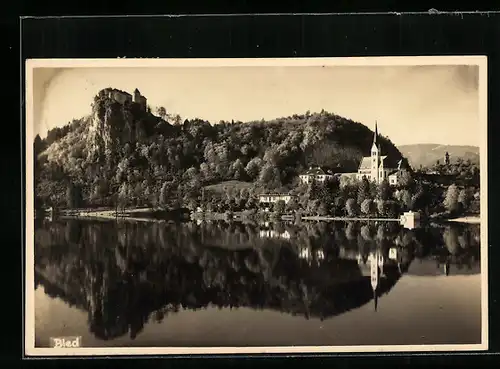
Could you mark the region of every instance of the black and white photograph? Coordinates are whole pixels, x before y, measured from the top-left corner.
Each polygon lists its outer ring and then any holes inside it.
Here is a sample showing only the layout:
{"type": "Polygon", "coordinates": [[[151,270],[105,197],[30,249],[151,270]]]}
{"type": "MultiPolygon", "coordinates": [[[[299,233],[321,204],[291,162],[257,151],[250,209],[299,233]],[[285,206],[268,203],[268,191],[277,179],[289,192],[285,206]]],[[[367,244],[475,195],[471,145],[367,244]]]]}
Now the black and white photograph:
{"type": "Polygon", "coordinates": [[[409,57],[296,58],[270,59],[33,59],[26,61],[26,327],[25,343],[27,355],[189,354],[438,351],[475,351],[488,349],[487,206],[487,100],[486,57],[475,56],[409,57]]]}

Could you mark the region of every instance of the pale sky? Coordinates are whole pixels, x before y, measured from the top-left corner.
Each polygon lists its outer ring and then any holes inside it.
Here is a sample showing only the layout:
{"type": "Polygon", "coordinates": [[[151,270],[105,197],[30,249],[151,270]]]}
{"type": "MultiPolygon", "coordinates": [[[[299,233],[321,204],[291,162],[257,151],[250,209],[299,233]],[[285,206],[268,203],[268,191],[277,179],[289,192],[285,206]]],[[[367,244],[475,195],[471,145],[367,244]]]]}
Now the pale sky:
{"type": "Polygon", "coordinates": [[[304,113],[308,110],[312,113],[325,110],[362,123],[373,129],[377,119],[380,134],[388,137],[397,145],[423,143],[431,143],[480,146],[479,120],[478,66],[298,66],[276,67],[271,66],[239,67],[91,68],[58,69],[38,68],[33,70],[35,132],[44,137],[48,129],[65,124],[73,118],[79,118],[90,113],[90,105],[94,96],[101,88],[112,87],[131,92],[137,87],[148,100],[150,107],[163,106],[170,112],[180,114],[182,118],[200,118],[216,123],[222,120],[246,121],[275,118],[304,113]]]}

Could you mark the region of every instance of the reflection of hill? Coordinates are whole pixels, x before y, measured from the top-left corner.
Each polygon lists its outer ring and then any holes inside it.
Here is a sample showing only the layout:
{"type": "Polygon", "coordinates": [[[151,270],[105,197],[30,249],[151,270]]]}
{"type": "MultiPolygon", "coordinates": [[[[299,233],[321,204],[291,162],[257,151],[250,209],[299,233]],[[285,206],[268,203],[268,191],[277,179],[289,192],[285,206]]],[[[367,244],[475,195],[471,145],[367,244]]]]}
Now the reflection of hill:
{"type": "MultiPolygon", "coordinates": [[[[281,312],[325,319],[369,303],[374,297],[369,275],[365,269],[366,256],[377,248],[385,257],[377,291],[378,296],[388,293],[411,263],[413,250],[418,249],[419,243],[412,231],[368,227],[360,225],[339,226],[309,225],[302,227],[281,226],[290,234],[290,240],[266,238],[254,227],[225,228],[224,224],[205,225],[200,227],[193,225],[160,224],[148,225],[128,223],[121,224],[68,221],[60,223],[49,223],[36,230],[35,262],[37,279],[49,295],[58,297],[88,311],[90,328],[95,335],[103,339],[110,339],[129,333],[132,338],[139,333],[146,322],[153,317],[159,321],[167,314],[184,309],[195,310],[211,306],[226,307],[242,307],[277,310],[281,312]],[[235,250],[228,250],[224,245],[232,245],[235,250]]],[[[284,229],[278,229],[275,234],[282,234],[284,229]]]]}
{"type": "Polygon", "coordinates": [[[52,298],[58,298],[66,302],[70,306],[75,306],[80,309],[85,309],[85,302],[81,298],[81,296],[75,295],[72,290],[68,290],[62,285],[58,285],[57,281],[52,282],[50,278],[42,272],[41,274],[35,266],[35,278],[37,281],[37,285],[43,285],[45,294],[52,298]]]}

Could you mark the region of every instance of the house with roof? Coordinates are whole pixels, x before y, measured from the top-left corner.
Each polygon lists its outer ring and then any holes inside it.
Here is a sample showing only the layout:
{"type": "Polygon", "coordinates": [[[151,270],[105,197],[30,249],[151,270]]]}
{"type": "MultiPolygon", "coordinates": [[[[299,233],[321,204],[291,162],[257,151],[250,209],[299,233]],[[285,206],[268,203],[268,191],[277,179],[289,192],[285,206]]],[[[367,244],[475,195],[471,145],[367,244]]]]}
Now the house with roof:
{"type": "Polygon", "coordinates": [[[300,180],[302,184],[308,184],[314,181],[320,182],[324,182],[325,180],[333,178],[333,174],[331,170],[325,168],[317,167],[310,167],[307,171],[299,176],[300,180]]]}
{"type": "Polygon", "coordinates": [[[403,159],[397,160],[397,161],[393,158],[386,155],[382,155],[381,147],[376,122],[375,126],[375,130],[373,142],[371,150],[371,155],[363,158],[358,168],[357,179],[360,180],[364,177],[373,182],[380,183],[386,179],[390,185],[398,185],[402,172],[405,168],[403,159]]]}

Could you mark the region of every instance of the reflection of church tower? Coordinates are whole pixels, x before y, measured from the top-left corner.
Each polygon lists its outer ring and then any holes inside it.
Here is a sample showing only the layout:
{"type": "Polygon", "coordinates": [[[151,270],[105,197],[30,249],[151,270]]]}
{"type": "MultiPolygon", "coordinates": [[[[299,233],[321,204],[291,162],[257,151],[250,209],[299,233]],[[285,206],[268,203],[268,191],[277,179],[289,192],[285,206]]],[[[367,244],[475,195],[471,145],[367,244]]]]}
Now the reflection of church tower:
{"type": "Polygon", "coordinates": [[[378,138],[378,134],[377,121],[375,124],[375,130],[373,142],[371,150],[371,177],[372,181],[375,181],[375,183],[380,183],[381,179],[381,176],[379,172],[380,162],[380,146],[378,138]]]}
{"type": "Polygon", "coordinates": [[[373,291],[374,297],[374,310],[377,311],[378,301],[378,296],[377,294],[378,290],[380,269],[379,266],[380,256],[379,251],[375,251],[377,252],[371,254],[370,257],[371,279],[371,283],[373,291]]]}

